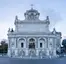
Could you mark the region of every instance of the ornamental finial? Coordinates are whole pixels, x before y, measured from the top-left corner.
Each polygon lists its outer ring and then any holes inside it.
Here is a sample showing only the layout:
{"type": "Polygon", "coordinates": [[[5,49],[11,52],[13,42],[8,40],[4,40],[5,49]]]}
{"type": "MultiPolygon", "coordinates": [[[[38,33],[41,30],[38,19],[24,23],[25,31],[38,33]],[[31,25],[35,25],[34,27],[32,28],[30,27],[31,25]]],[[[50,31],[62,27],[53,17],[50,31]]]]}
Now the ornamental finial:
{"type": "Polygon", "coordinates": [[[32,4],[31,4],[31,8],[32,10],[34,5],[32,4]]]}
{"type": "Polygon", "coordinates": [[[47,16],[46,19],[47,20],[49,21],[49,16],[47,16]]]}
{"type": "Polygon", "coordinates": [[[9,27],[8,32],[10,32],[10,28],[9,27]]]}
{"type": "Polygon", "coordinates": [[[56,31],[54,27],[53,30],[54,31],[56,31]]]}
{"type": "Polygon", "coordinates": [[[55,34],[56,33],[56,29],[54,27],[53,29],[53,33],[55,34]]]}
{"type": "Polygon", "coordinates": [[[15,16],[15,22],[19,21],[18,20],[18,16],[15,16]]]}
{"type": "Polygon", "coordinates": [[[16,14],[15,19],[18,20],[18,16],[16,14]]]}

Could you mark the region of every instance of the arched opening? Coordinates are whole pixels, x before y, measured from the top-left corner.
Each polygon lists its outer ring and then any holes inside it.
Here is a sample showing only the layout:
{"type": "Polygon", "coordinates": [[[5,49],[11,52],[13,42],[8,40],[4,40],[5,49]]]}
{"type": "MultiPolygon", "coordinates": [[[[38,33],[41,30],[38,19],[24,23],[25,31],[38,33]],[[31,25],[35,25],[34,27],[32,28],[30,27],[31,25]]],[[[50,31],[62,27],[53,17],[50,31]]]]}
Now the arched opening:
{"type": "Polygon", "coordinates": [[[21,43],[21,47],[23,48],[24,47],[24,43],[21,43]]]}
{"type": "Polygon", "coordinates": [[[45,39],[44,38],[40,38],[39,41],[39,48],[45,48],[46,44],[45,46],[45,39]]]}
{"type": "Polygon", "coordinates": [[[29,49],[35,49],[35,39],[31,38],[30,40],[29,38],[29,49]]]}
{"type": "Polygon", "coordinates": [[[24,48],[25,46],[25,39],[23,38],[19,38],[19,41],[18,39],[19,44],[17,46],[21,47],[19,48],[24,48]]]}
{"type": "Polygon", "coordinates": [[[40,43],[40,48],[42,48],[42,43],[40,43]]]}

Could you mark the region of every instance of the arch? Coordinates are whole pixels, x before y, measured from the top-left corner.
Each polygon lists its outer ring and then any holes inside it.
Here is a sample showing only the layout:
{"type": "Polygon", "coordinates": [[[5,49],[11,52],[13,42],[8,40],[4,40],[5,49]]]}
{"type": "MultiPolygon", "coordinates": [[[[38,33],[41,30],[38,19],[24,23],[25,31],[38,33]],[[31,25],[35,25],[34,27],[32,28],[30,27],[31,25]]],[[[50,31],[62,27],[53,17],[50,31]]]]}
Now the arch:
{"type": "Polygon", "coordinates": [[[41,40],[45,41],[45,39],[43,38],[38,39],[41,40]]]}
{"type": "Polygon", "coordinates": [[[46,38],[39,38],[39,41],[46,41],[46,38]]]}
{"type": "Polygon", "coordinates": [[[30,38],[29,41],[35,41],[35,39],[34,38],[30,38]]]}
{"type": "Polygon", "coordinates": [[[38,42],[40,42],[38,44],[39,48],[44,48],[45,46],[46,39],[44,38],[39,38],[38,42]]]}
{"type": "Polygon", "coordinates": [[[25,41],[25,39],[24,38],[20,38],[17,40],[22,41],[22,40],[25,41]]]}
{"type": "Polygon", "coordinates": [[[19,38],[18,40],[18,44],[19,48],[24,48],[26,46],[25,43],[26,42],[25,38],[19,38]]]}

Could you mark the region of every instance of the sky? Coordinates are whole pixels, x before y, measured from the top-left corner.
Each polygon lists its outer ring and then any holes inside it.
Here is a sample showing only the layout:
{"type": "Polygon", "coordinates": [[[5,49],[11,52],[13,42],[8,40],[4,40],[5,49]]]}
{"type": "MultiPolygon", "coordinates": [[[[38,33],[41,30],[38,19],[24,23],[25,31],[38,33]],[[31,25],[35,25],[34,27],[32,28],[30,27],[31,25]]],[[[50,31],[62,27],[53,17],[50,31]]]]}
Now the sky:
{"type": "Polygon", "coordinates": [[[0,40],[3,39],[7,39],[8,28],[14,28],[15,27],[14,24],[15,16],[17,15],[20,20],[24,20],[24,15],[25,11],[30,9],[31,8],[31,4],[35,5],[32,7],[40,12],[40,19],[43,20],[47,17],[45,16],[49,16],[50,20],[50,24],[51,22],[50,27],[51,32],[53,28],[56,28],[56,31],[58,31],[62,33],[62,39],[66,38],[66,28],[65,30],[66,26],[66,0],[0,0],[0,40]]]}

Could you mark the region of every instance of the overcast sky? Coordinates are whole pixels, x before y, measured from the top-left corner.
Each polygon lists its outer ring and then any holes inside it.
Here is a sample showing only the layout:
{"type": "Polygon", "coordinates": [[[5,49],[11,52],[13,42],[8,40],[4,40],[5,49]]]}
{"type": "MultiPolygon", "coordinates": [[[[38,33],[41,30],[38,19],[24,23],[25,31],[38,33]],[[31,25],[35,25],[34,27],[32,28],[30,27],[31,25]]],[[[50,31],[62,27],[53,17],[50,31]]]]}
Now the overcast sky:
{"type": "Polygon", "coordinates": [[[19,19],[23,20],[24,19],[24,15],[25,11],[31,8],[31,6],[29,5],[33,4],[34,6],[33,5],[34,9],[36,9],[41,13],[40,18],[42,20],[44,20],[47,15],[49,15],[51,25],[50,23],[50,29],[53,30],[51,29],[55,27],[56,29],[56,31],[58,31],[62,32],[62,37],[65,38],[66,34],[66,0],[0,0],[0,40],[3,39],[7,39],[7,32],[9,27],[12,28],[13,27],[14,29],[14,24],[15,16],[18,15],[19,19]]]}

